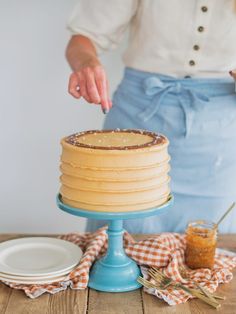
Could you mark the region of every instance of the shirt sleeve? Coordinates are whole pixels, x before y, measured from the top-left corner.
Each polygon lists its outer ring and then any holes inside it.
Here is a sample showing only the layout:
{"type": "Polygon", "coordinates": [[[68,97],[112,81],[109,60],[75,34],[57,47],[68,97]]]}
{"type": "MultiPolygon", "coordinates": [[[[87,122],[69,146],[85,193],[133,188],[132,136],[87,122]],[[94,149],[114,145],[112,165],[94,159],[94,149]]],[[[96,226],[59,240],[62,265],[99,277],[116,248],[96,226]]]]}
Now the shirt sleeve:
{"type": "Polygon", "coordinates": [[[79,0],[79,1],[73,11],[71,16],[68,21],[67,26],[72,35],[80,34],[87,37],[92,40],[99,54],[107,50],[116,48],[122,38],[122,36],[127,28],[131,19],[136,14],[138,0],[79,0]]]}

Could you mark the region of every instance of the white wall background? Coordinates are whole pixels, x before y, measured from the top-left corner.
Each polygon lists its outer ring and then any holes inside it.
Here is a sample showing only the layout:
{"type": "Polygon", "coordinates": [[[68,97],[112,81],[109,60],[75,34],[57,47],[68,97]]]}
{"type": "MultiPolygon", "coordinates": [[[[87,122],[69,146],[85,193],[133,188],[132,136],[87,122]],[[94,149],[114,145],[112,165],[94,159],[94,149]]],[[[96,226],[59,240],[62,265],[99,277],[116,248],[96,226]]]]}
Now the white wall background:
{"type": "MultiPolygon", "coordinates": [[[[70,71],[64,57],[64,49],[70,35],[64,26],[76,0],[20,0],[0,0],[0,123],[0,232],[22,232],[51,233],[77,231],[84,231],[85,220],[62,212],[56,207],[55,198],[59,188],[59,176],[60,138],[80,130],[102,128],[103,115],[98,106],[86,104],[82,101],[75,100],[67,94],[67,82],[70,71]]],[[[109,77],[112,92],[122,76],[123,67],[120,57],[124,44],[119,50],[108,54],[102,59],[109,77]]]]}

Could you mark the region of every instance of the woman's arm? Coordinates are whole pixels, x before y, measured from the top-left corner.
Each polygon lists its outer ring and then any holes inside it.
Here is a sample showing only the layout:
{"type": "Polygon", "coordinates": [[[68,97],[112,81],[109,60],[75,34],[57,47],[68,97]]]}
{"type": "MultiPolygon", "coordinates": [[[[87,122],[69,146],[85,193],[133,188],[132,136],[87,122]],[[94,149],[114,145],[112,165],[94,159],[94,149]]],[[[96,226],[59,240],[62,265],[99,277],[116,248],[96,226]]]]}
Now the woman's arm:
{"type": "Polygon", "coordinates": [[[105,114],[112,105],[111,101],[109,97],[109,92],[108,83],[105,71],[99,60],[97,56],[96,50],[91,40],[85,36],[79,35],[75,35],[71,37],[66,50],[66,56],[69,63],[73,72],[70,76],[68,90],[71,95],[78,99],[78,98],[82,97],[90,103],[101,104],[103,110],[105,114]]]}

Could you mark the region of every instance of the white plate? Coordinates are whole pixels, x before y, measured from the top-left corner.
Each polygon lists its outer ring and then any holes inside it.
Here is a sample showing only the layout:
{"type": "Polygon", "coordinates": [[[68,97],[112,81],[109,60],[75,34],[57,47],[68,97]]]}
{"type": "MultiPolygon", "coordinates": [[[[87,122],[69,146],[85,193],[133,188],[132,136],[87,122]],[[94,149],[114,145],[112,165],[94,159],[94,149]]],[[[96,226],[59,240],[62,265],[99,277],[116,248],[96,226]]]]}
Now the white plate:
{"type": "Polygon", "coordinates": [[[8,277],[9,279],[24,280],[24,279],[26,280],[30,279],[31,280],[35,280],[48,279],[55,278],[55,276],[64,276],[68,274],[74,269],[77,267],[75,266],[76,267],[71,267],[71,268],[67,270],[63,270],[62,272],[57,272],[57,273],[52,275],[38,276],[25,276],[13,275],[1,272],[0,273],[0,277],[8,277]]]}
{"type": "Polygon", "coordinates": [[[0,280],[3,281],[11,283],[20,284],[26,284],[30,285],[35,284],[49,284],[55,282],[64,281],[64,280],[66,276],[65,275],[63,276],[57,276],[53,278],[49,279],[44,278],[46,279],[36,280],[30,280],[22,279],[24,280],[11,279],[6,276],[7,277],[3,276],[5,277],[0,276],[0,280]]]}
{"type": "Polygon", "coordinates": [[[44,237],[35,237],[31,238],[21,238],[0,243],[0,272],[11,275],[24,276],[55,276],[64,271],[66,271],[77,265],[82,255],[81,249],[76,245],[70,242],[64,240],[44,237]]]}

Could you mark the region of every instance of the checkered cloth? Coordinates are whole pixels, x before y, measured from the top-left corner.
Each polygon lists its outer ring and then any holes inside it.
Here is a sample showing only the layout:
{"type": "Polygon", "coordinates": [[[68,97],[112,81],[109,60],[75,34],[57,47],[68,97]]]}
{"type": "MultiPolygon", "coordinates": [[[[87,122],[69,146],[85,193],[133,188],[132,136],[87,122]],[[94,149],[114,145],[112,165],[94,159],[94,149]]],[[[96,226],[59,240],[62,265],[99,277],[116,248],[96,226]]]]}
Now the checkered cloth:
{"type": "MultiPolygon", "coordinates": [[[[140,265],[144,277],[148,279],[147,271],[150,266],[162,269],[166,275],[184,284],[189,287],[193,287],[190,281],[194,281],[209,289],[210,292],[215,291],[219,284],[229,282],[233,277],[231,270],[236,266],[236,254],[226,251],[217,251],[215,259],[215,264],[213,270],[205,269],[201,269],[189,271],[188,276],[188,280],[182,278],[179,269],[184,266],[185,236],[175,233],[165,233],[137,242],[126,232],[124,234],[124,245],[126,253],[140,265]]],[[[5,283],[11,287],[17,289],[21,289],[31,298],[35,298],[46,292],[53,294],[71,287],[73,289],[86,289],[89,278],[89,271],[94,261],[104,255],[107,249],[107,239],[106,228],[102,228],[93,233],[73,233],[59,237],[62,239],[70,241],[78,245],[84,253],[77,267],[67,276],[63,282],[41,285],[30,285],[5,283]]],[[[144,288],[146,292],[155,295],[159,298],[165,300],[168,304],[173,305],[185,302],[192,297],[182,290],[173,290],[171,287],[165,290],[149,289],[144,288]]]]}

